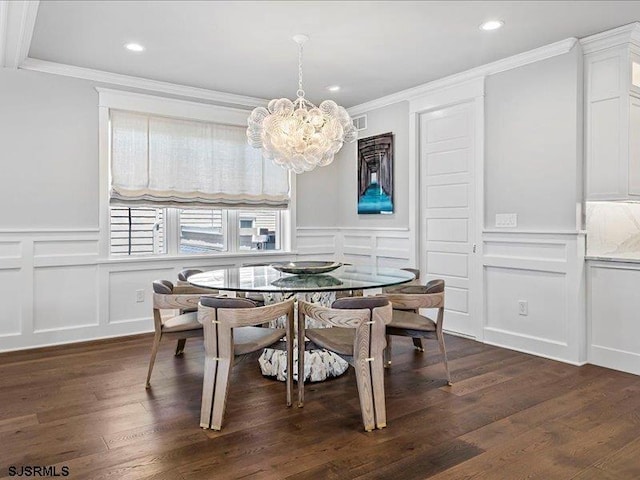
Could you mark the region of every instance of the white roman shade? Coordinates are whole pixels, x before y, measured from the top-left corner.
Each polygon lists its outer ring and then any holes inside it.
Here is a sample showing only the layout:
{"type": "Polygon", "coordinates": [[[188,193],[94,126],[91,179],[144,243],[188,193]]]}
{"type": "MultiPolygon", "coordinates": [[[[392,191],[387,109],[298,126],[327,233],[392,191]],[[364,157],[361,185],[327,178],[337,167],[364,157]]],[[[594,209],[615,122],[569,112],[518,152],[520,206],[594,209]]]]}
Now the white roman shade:
{"type": "Polygon", "coordinates": [[[288,171],[262,158],[261,151],[248,146],[245,133],[246,127],[170,118],[115,110],[111,110],[111,204],[130,206],[134,205],[218,208],[267,208],[286,209],[290,201],[288,171]]]}

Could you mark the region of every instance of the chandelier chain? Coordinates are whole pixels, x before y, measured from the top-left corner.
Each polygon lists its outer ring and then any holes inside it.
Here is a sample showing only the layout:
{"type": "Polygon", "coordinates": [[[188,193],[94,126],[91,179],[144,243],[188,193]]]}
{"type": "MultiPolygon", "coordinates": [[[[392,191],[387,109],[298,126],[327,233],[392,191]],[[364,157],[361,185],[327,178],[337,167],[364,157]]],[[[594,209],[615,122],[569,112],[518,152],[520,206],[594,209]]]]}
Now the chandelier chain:
{"type": "Polygon", "coordinates": [[[299,43],[298,72],[298,87],[297,96],[300,98],[304,98],[305,94],[303,87],[303,69],[302,65],[303,59],[303,43],[299,43]]]}

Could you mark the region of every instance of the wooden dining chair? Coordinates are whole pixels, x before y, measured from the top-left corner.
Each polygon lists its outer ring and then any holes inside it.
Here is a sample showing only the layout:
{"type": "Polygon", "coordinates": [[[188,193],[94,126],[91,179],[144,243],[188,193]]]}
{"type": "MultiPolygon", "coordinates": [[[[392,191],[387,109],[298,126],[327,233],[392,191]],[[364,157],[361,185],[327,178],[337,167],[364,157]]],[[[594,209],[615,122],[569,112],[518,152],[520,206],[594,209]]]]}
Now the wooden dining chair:
{"type": "Polygon", "coordinates": [[[167,280],[155,280],[152,285],[154,293],[153,298],[154,337],[145,388],[150,388],[150,380],[160,342],[164,339],[177,339],[177,344],[175,355],[179,356],[183,354],[187,338],[194,337],[201,337],[203,333],[202,326],[197,319],[197,306],[201,296],[206,293],[211,293],[207,290],[184,285],[175,285],[167,280]],[[169,311],[164,315],[162,311],[169,311]],[[178,311],[177,316],[174,311],[178,311]]]}
{"type": "Polygon", "coordinates": [[[188,278],[193,275],[200,273],[203,273],[203,271],[198,269],[187,268],[182,270],[178,273],[178,283],[188,284],[188,278]]]}
{"type": "Polygon", "coordinates": [[[437,279],[429,282],[425,285],[412,285],[402,286],[382,295],[393,304],[393,313],[391,322],[386,326],[386,337],[385,366],[391,365],[392,335],[412,337],[417,350],[424,351],[421,341],[422,338],[437,338],[443,361],[448,384],[451,385],[451,379],[448,364],[443,331],[444,312],[445,308],[444,298],[445,280],[437,279]],[[438,309],[436,322],[428,317],[421,315],[419,311],[424,308],[438,309]]]}
{"type": "Polygon", "coordinates": [[[298,301],[298,404],[301,408],[304,403],[304,378],[305,336],[317,346],[337,353],[350,363],[355,370],[362,417],[365,431],[386,427],[386,411],[385,406],[383,353],[385,346],[385,325],[391,321],[392,309],[389,301],[382,297],[345,297],[335,301],[330,308],[302,301],[298,301]],[[335,328],[305,328],[305,316],[335,328]]]}
{"type": "MultiPolygon", "coordinates": [[[[413,285],[420,285],[420,272],[418,269],[410,268],[402,268],[401,270],[407,271],[414,274],[415,279],[410,282],[400,285],[388,287],[383,288],[383,293],[402,293],[402,289],[408,286],[413,285]]],[[[421,352],[424,352],[424,348],[422,342],[422,337],[414,337],[412,339],[415,349],[421,352]]],[[[394,310],[404,310],[398,305],[393,305],[394,310]]],[[[418,313],[415,309],[408,310],[418,313]]]]}
{"type": "Polygon", "coordinates": [[[286,400],[288,406],[292,405],[293,381],[291,373],[293,369],[293,341],[294,299],[266,306],[259,307],[249,299],[243,298],[208,297],[203,296],[198,307],[198,320],[204,328],[205,359],[200,426],[206,429],[221,430],[229,387],[230,373],[236,357],[260,350],[277,342],[286,337],[287,359],[286,400]],[[257,326],[276,319],[286,315],[286,328],[266,328],[257,326]]]}

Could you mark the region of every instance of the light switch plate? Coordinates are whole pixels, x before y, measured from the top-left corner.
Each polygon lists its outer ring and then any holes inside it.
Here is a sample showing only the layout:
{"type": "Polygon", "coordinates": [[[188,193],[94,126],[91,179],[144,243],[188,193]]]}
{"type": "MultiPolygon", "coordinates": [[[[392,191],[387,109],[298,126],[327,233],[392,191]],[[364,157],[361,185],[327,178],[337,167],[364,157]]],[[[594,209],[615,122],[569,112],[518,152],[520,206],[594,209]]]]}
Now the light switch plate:
{"type": "Polygon", "coordinates": [[[517,213],[502,213],[495,215],[495,227],[504,228],[512,228],[517,227],[517,213]]]}

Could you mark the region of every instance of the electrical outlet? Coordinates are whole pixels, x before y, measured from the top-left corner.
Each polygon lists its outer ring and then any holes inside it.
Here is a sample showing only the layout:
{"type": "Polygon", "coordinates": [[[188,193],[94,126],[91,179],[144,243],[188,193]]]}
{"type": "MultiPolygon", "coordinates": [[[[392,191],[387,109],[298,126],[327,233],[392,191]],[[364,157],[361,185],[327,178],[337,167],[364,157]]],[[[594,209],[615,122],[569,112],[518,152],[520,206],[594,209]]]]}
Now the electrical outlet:
{"type": "Polygon", "coordinates": [[[518,301],[518,311],[519,315],[523,316],[527,316],[528,314],[528,301],[527,301],[522,300],[518,301]]]}
{"type": "Polygon", "coordinates": [[[495,215],[495,227],[502,228],[513,228],[517,227],[517,213],[502,213],[495,215]]]}
{"type": "Polygon", "coordinates": [[[144,289],[139,289],[141,290],[136,290],[136,301],[137,303],[141,303],[145,301],[145,293],[144,289]]]}

